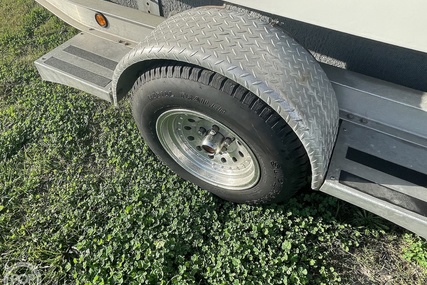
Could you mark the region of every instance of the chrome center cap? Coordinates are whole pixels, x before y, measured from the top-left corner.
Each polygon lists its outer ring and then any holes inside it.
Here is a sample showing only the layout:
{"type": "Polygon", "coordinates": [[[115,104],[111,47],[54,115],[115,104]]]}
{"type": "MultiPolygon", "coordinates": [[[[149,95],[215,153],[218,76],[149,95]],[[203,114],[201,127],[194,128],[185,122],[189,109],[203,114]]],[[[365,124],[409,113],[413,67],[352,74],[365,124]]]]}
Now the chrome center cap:
{"type": "Polygon", "coordinates": [[[219,127],[213,124],[212,128],[204,138],[201,145],[203,149],[204,150],[209,154],[207,155],[214,156],[215,154],[219,154],[222,151],[223,145],[225,138],[219,131],[219,127]]]}

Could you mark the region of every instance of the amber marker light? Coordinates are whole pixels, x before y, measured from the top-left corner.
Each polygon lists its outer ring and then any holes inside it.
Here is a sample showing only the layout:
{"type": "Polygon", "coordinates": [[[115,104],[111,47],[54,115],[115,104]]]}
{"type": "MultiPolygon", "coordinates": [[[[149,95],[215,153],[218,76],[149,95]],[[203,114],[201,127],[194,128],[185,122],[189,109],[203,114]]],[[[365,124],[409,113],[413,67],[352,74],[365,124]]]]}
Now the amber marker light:
{"type": "Polygon", "coordinates": [[[108,21],[106,17],[101,13],[96,13],[95,15],[95,19],[98,24],[99,25],[104,28],[108,27],[108,21]]]}

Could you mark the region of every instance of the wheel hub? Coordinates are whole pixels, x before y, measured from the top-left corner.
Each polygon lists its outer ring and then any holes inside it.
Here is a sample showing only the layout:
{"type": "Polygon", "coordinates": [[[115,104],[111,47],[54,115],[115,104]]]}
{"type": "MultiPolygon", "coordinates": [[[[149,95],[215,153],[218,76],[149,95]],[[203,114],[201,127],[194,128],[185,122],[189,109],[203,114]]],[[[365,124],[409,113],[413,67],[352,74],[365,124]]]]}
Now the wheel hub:
{"type": "Polygon", "coordinates": [[[220,153],[221,152],[226,150],[225,143],[226,145],[226,140],[230,140],[228,137],[227,139],[219,132],[219,128],[217,125],[213,125],[211,129],[208,133],[204,138],[201,146],[204,151],[209,155],[213,156],[220,153]]]}
{"type": "Polygon", "coordinates": [[[198,112],[184,109],[176,109],[167,111],[160,115],[156,123],[156,131],[161,144],[171,157],[182,167],[188,172],[200,179],[213,185],[232,190],[239,190],[248,189],[254,186],[259,181],[260,175],[260,171],[258,161],[250,148],[239,136],[224,125],[213,119],[198,112]]]}

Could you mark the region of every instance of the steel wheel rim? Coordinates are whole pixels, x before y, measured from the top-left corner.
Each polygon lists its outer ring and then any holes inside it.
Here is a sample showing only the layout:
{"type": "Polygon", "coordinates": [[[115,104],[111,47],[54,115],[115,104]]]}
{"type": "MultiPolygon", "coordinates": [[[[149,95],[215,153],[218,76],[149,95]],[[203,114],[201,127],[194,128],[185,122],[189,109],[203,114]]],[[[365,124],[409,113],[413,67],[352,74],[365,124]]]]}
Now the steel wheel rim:
{"type": "Polygon", "coordinates": [[[256,185],[260,178],[260,170],[258,162],[254,154],[247,144],[235,133],[229,128],[217,121],[201,113],[185,109],[172,109],[161,114],[158,118],[156,124],[156,132],[161,144],[168,154],[185,170],[199,179],[215,186],[231,190],[243,190],[248,189],[256,185]],[[202,148],[202,143],[207,134],[203,134],[200,130],[204,129],[208,131],[213,126],[217,126],[221,135],[225,138],[232,138],[233,140],[225,149],[221,147],[221,152],[212,156],[202,148]]]}

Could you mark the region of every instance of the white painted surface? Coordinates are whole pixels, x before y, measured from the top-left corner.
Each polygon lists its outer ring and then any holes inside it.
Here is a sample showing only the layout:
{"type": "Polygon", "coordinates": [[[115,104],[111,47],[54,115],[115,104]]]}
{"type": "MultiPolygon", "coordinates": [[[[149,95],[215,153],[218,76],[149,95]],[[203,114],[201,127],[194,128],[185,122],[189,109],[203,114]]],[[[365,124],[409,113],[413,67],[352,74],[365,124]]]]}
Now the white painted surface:
{"type": "Polygon", "coordinates": [[[427,52],[427,0],[407,0],[403,1],[391,0],[262,0],[227,0],[227,2],[236,4],[250,8],[331,29],[399,46],[424,52],[427,52]]]}

